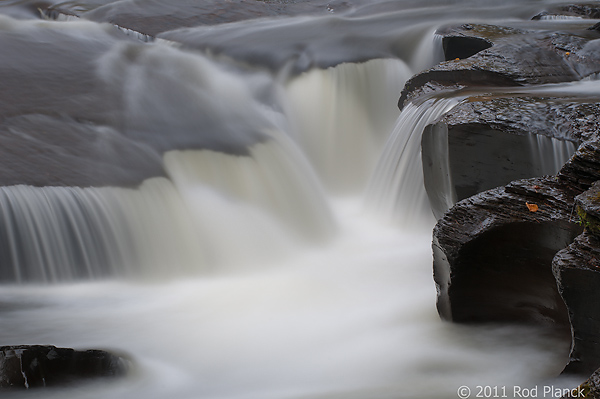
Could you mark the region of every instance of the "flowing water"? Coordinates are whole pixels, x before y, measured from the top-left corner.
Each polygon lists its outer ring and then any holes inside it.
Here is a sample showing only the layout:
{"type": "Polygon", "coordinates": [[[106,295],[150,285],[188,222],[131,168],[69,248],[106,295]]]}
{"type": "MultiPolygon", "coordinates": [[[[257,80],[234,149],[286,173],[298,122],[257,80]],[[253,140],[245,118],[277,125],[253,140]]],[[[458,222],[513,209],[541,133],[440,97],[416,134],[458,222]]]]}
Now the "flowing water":
{"type": "MultiPolygon", "coordinates": [[[[456,398],[459,386],[491,386],[522,387],[553,383],[565,363],[569,345],[548,332],[521,326],[459,326],[440,321],[435,310],[435,289],[432,278],[431,231],[434,222],[424,193],[418,141],[424,126],[459,102],[459,98],[408,104],[401,116],[395,105],[406,78],[441,59],[436,27],[452,22],[506,18],[512,21],[529,18],[543,8],[541,2],[498,3],[457,1],[415,2],[397,0],[368,3],[335,15],[270,18],[161,32],[161,40],[142,44],[110,25],[71,18],[38,22],[27,1],[9,1],[0,10],[0,41],[7,56],[0,61],[3,73],[31,72],[30,78],[19,85],[7,78],[0,96],[5,147],[24,141],[41,155],[16,169],[23,184],[5,183],[0,190],[0,326],[0,341],[3,345],[42,344],[79,348],[106,348],[127,354],[133,360],[132,373],[122,380],[44,391],[2,393],[2,397],[33,398],[201,399],[456,398]],[[38,126],[42,131],[52,124],[94,135],[83,144],[73,135],[63,148],[54,148],[22,126],[38,126]],[[101,173],[108,167],[121,170],[116,183],[101,173]],[[373,213],[364,211],[363,196],[367,193],[371,204],[380,204],[373,213]],[[40,172],[57,184],[36,184],[40,172]],[[130,151],[125,164],[119,151],[130,151]],[[131,178],[139,178],[142,184],[130,185],[131,178]],[[41,51],[48,63],[37,62],[41,51]]],[[[65,2],[65,7],[109,13],[112,7],[144,7],[142,1],[65,2]]],[[[148,2],[148,10],[160,9],[160,2],[148,2]]],[[[541,142],[539,148],[556,144],[541,142]]]]}

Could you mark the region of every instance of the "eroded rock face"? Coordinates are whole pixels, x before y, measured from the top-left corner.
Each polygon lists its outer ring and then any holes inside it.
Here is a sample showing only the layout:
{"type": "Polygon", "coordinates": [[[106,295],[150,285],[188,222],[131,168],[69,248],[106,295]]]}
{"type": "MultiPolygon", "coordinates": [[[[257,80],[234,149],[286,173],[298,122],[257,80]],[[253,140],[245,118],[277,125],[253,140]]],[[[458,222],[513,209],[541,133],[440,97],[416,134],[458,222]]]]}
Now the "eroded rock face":
{"type": "Polygon", "coordinates": [[[559,180],[569,185],[575,187],[580,193],[588,189],[595,182],[600,179],[600,141],[591,140],[583,143],[578,149],[571,160],[562,168],[558,176],[559,180]]]}
{"type": "MultiPolygon", "coordinates": [[[[530,89],[502,88],[498,86],[536,85],[581,79],[596,68],[584,58],[594,52],[596,33],[582,32],[541,32],[509,28],[465,25],[444,32],[445,37],[477,37],[490,41],[494,46],[474,52],[473,47],[463,55],[469,58],[449,61],[416,76],[407,84],[399,103],[453,90],[468,99],[425,130],[422,144],[425,179],[430,200],[439,219],[433,235],[434,277],[438,290],[438,311],[443,318],[459,322],[531,322],[556,327],[567,337],[573,331],[571,361],[566,371],[590,373],[600,366],[599,308],[600,298],[596,288],[600,282],[596,260],[600,258],[600,243],[589,225],[595,223],[593,206],[584,207],[584,198],[595,198],[594,194],[580,195],[600,178],[600,147],[597,140],[600,109],[595,96],[535,93],[530,89]],[[548,171],[534,164],[532,151],[524,149],[539,138],[571,144],[577,151],[563,167],[548,171]],[[576,211],[577,204],[589,217],[581,222],[576,211]],[[554,174],[550,177],[521,179],[529,175],[554,174]],[[539,64],[523,54],[532,54],[539,64]],[[450,192],[441,192],[440,187],[450,188],[450,192]]],[[[470,44],[474,42],[456,39],[453,45],[470,44]]]]}
{"type": "Polygon", "coordinates": [[[569,364],[565,371],[570,372],[588,374],[600,367],[600,301],[600,254],[600,182],[596,182],[590,189],[575,198],[579,222],[585,229],[584,233],[580,236],[567,248],[557,254],[553,261],[553,269],[560,292],[569,311],[569,316],[572,329],[572,345],[569,364]]]}
{"type": "Polygon", "coordinates": [[[600,303],[600,292],[598,288],[600,281],[600,239],[587,232],[580,236],[567,248],[559,252],[553,260],[553,267],[560,291],[569,311],[569,316],[572,329],[572,345],[569,362],[565,371],[582,374],[588,374],[600,367],[600,327],[598,303],[600,303]]]}
{"type": "MultiPolygon", "coordinates": [[[[600,145],[594,137],[596,131],[582,131],[581,137],[592,138],[582,144],[556,177],[522,180],[474,196],[457,203],[438,223],[434,231],[434,275],[438,290],[438,308],[442,317],[461,322],[502,321],[532,321],[562,326],[566,333],[569,325],[572,335],[572,350],[566,372],[588,374],[600,367],[600,306],[600,295],[597,288],[600,283],[600,245],[598,223],[600,219],[600,185],[591,185],[600,178],[600,145]]],[[[583,116],[579,126],[589,126],[583,116]]]]}
{"type": "Polygon", "coordinates": [[[433,246],[434,254],[434,277],[438,290],[438,311],[443,318],[459,322],[516,321],[552,325],[568,333],[568,323],[566,310],[558,292],[550,266],[555,253],[569,244],[582,231],[578,224],[569,222],[573,192],[564,190],[551,178],[520,180],[507,186],[485,192],[460,202],[439,221],[434,230],[433,246]]]}
{"type": "Polygon", "coordinates": [[[574,152],[578,144],[594,131],[600,108],[597,103],[582,103],[563,98],[520,96],[496,93],[473,96],[449,112],[438,122],[425,128],[422,139],[422,156],[425,185],[433,211],[438,219],[456,202],[481,192],[519,179],[556,174],[574,152]],[[594,120],[594,124],[590,126],[582,122],[594,120]]]}
{"type": "Polygon", "coordinates": [[[129,367],[129,361],[122,357],[100,350],[77,351],[73,349],[34,345],[32,346],[8,346],[0,347],[0,388],[27,389],[75,384],[92,378],[111,378],[125,376],[129,367]]]}

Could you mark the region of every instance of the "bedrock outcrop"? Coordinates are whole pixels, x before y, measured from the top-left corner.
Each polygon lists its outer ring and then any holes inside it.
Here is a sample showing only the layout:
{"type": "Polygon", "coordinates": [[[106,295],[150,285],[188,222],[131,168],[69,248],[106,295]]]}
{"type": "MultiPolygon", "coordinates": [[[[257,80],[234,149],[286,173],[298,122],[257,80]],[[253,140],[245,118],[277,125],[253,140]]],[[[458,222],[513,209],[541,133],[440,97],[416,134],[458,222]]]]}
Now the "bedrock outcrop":
{"type": "Polygon", "coordinates": [[[599,126],[600,106],[588,100],[537,94],[530,92],[514,93],[495,91],[472,95],[445,115],[437,122],[425,128],[422,137],[422,159],[425,185],[433,212],[438,219],[456,202],[486,190],[504,185],[514,180],[556,174],[576,150],[579,143],[586,141],[599,126]]]}
{"type": "Polygon", "coordinates": [[[597,235],[598,203],[599,186],[595,186],[589,191],[591,184],[600,178],[600,143],[594,138],[582,144],[567,164],[554,176],[514,181],[505,186],[486,191],[459,202],[438,221],[433,233],[434,276],[438,289],[438,311],[443,318],[459,322],[532,322],[557,327],[567,334],[571,333],[572,347],[567,372],[589,374],[600,367],[600,326],[597,321],[600,317],[600,295],[598,297],[600,245],[597,235]]]}
{"type": "Polygon", "coordinates": [[[592,26],[589,21],[580,22],[566,30],[548,30],[547,26],[536,25],[536,20],[526,25],[512,26],[496,26],[481,24],[467,24],[445,28],[438,31],[442,38],[446,61],[416,75],[407,81],[399,100],[399,108],[403,108],[405,102],[432,91],[438,90],[435,85],[442,85],[452,87],[503,87],[544,84],[574,81],[600,72],[600,52],[596,51],[597,44],[595,40],[600,38],[600,32],[588,29],[592,26]]]}
{"type": "Polygon", "coordinates": [[[576,192],[565,188],[553,177],[522,180],[476,195],[458,203],[438,221],[433,233],[434,277],[438,290],[438,310],[442,318],[458,322],[532,322],[557,327],[567,334],[569,327],[566,309],[557,289],[550,265],[556,253],[571,243],[581,232],[581,227],[570,220],[572,204],[576,192]]]}
{"type": "Polygon", "coordinates": [[[22,345],[18,346],[6,346],[0,347],[0,389],[28,389],[46,387],[71,385],[95,378],[112,378],[125,376],[130,366],[126,358],[101,350],[90,350],[80,351],[68,348],[58,348],[54,346],[30,345],[22,345]]]}
{"type": "Polygon", "coordinates": [[[442,318],[458,322],[520,322],[541,324],[554,328],[572,340],[570,359],[565,371],[589,375],[600,366],[600,299],[598,295],[600,243],[595,231],[598,209],[592,201],[600,196],[589,190],[600,177],[600,147],[598,139],[600,109],[595,95],[586,94],[581,85],[549,86],[545,84],[577,81],[596,72],[592,60],[598,59],[598,52],[594,50],[597,32],[588,29],[591,24],[577,22],[579,28],[541,31],[527,27],[490,27],[479,25],[465,25],[443,31],[444,38],[459,38],[445,43],[446,55],[458,55],[452,47],[465,45],[471,49],[460,56],[412,78],[405,87],[399,104],[439,96],[462,96],[463,102],[425,130],[422,143],[424,173],[430,201],[439,219],[433,233],[434,277],[438,291],[438,310],[442,318]],[[568,156],[548,169],[540,162],[536,163],[532,144],[540,145],[541,139],[555,153],[562,143],[573,147],[568,156]],[[451,187],[452,193],[440,192],[438,187],[451,187]],[[477,37],[479,41],[463,41],[460,37],[477,37]]]}
{"type": "Polygon", "coordinates": [[[560,292],[568,308],[572,332],[572,346],[567,371],[588,374],[600,367],[600,301],[600,293],[598,289],[600,282],[600,182],[596,182],[590,189],[576,197],[575,201],[579,222],[585,229],[584,233],[565,249],[559,252],[553,260],[553,269],[560,292]]]}

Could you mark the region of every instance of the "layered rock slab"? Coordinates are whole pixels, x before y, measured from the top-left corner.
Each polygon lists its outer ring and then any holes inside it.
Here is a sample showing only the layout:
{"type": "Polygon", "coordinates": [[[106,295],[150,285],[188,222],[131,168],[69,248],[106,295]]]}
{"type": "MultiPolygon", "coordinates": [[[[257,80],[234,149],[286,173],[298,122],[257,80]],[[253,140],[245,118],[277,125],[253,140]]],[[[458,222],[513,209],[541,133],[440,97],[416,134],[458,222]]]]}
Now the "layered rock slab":
{"type": "Polygon", "coordinates": [[[498,87],[533,85],[574,81],[593,74],[600,71],[600,53],[593,51],[600,36],[600,32],[589,30],[589,24],[578,26],[567,31],[558,31],[542,29],[536,31],[535,22],[531,22],[530,29],[505,26],[496,26],[481,24],[467,24],[445,28],[438,31],[442,38],[447,61],[437,65],[412,77],[406,84],[399,100],[401,110],[406,102],[432,90],[431,83],[454,87],[471,87],[475,86],[498,87]]]}
{"type": "Polygon", "coordinates": [[[597,182],[587,191],[577,196],[575,200],[580,224],[585,228],[585,232],[581,235],[569,246],[557,254],[553,261],[553,269],[560,292],[569,311],[569,316],[572,332],[572,345],[569,364],[566,370],[570,372],[588,374],[600,367],[600,301],[600,244],[600,183],[597,182]]]}
{"type": "Polygon", "coordinates": [[[433,233],[434,277],[438,290],[438,310],[442,318],[458,322],[530,322],[554,326],[568,333],[568,322],[566,310],[557,289],[550,265],[555,253],[569,244],[582,230],[577,224],[569,222],[572,201],[575,193],[564,189],[551,177],[517,181],[507,186],[484,192],[460,202],[438,222],[433,233]]]}
{"type": "Polygon", "coordinates": [[[595,235],[600,213],[594,201],[600,197],[600,188],[596,184],[589,192],[584,192],[592,183],[600,178],[600,144],[593,138],[582,145],[557,176],[516,181],[505,186],[484,192],[459,202],[440,219],[434,231],[434,276],[438,289],[438,309],[441,317],[459,322],[484,322],[497,321],[542,323],[561,328],[563,332],[572,334],[572,348],[566,372],[589,374],[600,366],[599,326],[600,313],[598,292],[600,257],[600,242],[595,235]]]}
{"type": "MultiPolygon", "coordinates": [[[[478,52],[468,51],[463,55],[469,58],[451,60],[414,77],[407,83],[399,104],[451,90],[462,90],[467,100],[425,131],[423,141],[424,169],[447,175],[451,164],[448,148],[454,138],[455,163],[453,200],[438,208],[439,220],[433,236],[434,276],[438,290],[438,310],[442,318],[459,322],[530,322],[549,325],[567,336],[580,306],[575,299],[569,301],[568,289],[558,290],[551,264],[556,255],[583,232],[575,210],[575,198],[598,179],[598,149],[595,141],[598,128],[598,108],[595,97],[527,94],[498,86],[527,86],[578,80],[594,72],[593,53],[596,37],[594,32],[542,32],[511,28],[464,25],[444,32],[445,37],[478,37],[489,42],[492,46],[481,45],[478,52]],[[537,136],[583,143],[558,176],[520,180],[477,194],[481,191],[520,177],[528,168],[525,155],[513,150],[512,158],[493,157],[494,145],[512,149],[523,144],[518,138],[537,136]],[[440,137],[446,141],[445,156],[438,156],[440,137]],[[449,212],[442,214],[456,200],[461,200],[449,212]],[[489,162],[485,173],[476,169],[489,162]],[[480,164],[473,165],[472,160],[479,160],[480,164]],[[472,148],[460,148],[470,143],[472,148]]],[[[588,373],[594,370],[596,354],[586,348],[581,351],[573,350],[571,364],[587,357],[584,367],[567,369],[588,373]]],[[[446,41],[446,55],[451,55],[452,46],[473,45],[473,39],[446,41]]],[[[576,243],[590,243],[587,233],[577,238],[576,243]]],[[[584,322],[582,331],[596,331],[584,322]]],[[[593,341],[595,337],[581,335],[583,341],[593,341]]],[[[576,273],[590,273],[575,265],[576,273]]],[[[577,332],[573,338],[577,348],[577,332]]],[[[577,287],[577,282],[566,286],[577,287]]]]}
{"type": "Polygon", "coordinates": [[[422,140],[422,156],[425,185],[433,212],[438,219],[455,203],[485,190],[504,185],[514,180],[556,174],[573,153],[581,141],[585,141],[598,127],[597,117],[600,112],[600,107],[595,103],[582,102],[567,98],[535,95],[530,93],[504,93],[491,91],[469,97],[442,117],[439,121],[424,128],[422,140]]]}

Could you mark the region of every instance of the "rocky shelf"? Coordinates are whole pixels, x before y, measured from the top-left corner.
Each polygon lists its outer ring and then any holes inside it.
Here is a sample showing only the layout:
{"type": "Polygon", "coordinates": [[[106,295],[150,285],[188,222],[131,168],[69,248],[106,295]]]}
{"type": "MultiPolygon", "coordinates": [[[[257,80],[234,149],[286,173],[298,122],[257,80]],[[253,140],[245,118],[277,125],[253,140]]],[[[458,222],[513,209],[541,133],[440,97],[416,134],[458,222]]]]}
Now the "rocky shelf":
{"type": "MultiPolygon", "coordinates": [[[[463,102],[424,130],[422,142],[424,176],[429,198],[438,220],[433,233],[434,277],[438,291],[438,310],[442,318],[463,323],[498,322],[542,323],[572,339],[572,350],[565,372],[589,376],[600,367],[600,240],[600,183],[594,184],[600,177],[600,104],[596,98],[549,91],[535,91],[554,83],[579,81],[600,72],[600,53],[595,47],[600,34],[595,26],[582,19],[562,30],[538,29],[535,21],[521,26],[462,25],[441,30],[447,61],[413,77],[407,83],[399,101],[400,109],[407,102],[435,96],[462,96],[463,102]],[[554,146],[571,145],[577,151],[569,153],[568,162],[551,173],[532,162],[530,144],[546,140],[554,146]]],[[[560,6],[534,18],[539,21],[547,15],[594,17],[598,9],[590,5],[560,6]]]]}

